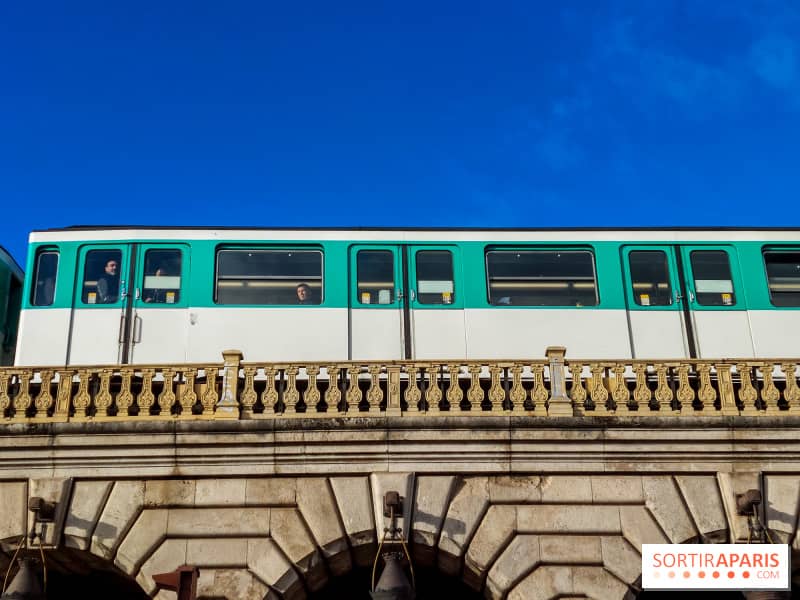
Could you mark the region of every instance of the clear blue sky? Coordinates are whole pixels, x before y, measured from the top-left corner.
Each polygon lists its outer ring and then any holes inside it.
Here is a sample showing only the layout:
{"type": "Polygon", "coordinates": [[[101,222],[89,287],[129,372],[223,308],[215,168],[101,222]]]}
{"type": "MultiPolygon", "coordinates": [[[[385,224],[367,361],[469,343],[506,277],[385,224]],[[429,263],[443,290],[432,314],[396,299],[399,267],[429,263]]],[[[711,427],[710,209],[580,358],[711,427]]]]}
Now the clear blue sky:
{"type": "Polygon", "coordinates": [[[800,8],[797,2],[686,1],[444,2],[235,2],[83,2],[0,2],[0,201],[3,207],[1,243],[22,263],[29,230],[78,224],[381,226],[800,225],[800,8]]]}

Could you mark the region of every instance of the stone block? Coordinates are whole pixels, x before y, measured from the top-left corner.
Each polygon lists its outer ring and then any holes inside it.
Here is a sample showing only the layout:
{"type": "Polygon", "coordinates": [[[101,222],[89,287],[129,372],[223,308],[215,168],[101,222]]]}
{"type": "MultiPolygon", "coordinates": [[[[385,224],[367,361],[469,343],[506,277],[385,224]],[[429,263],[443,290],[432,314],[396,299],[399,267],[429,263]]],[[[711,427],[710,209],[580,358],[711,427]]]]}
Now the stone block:
{"type": "Polygon", "coordinates": [[[532,505],[528,506],[519,506],[517,510],[518,531],[522,533],[529,533],[552,534],[557,533],[580,534],[616,534],[620,532],[620,508],[615,506],[597,505],[532,505]]]}
{"type": "Polygon", "coordinates": [[[135,578],[145,593],[152,595],[156,589],[156,585],[152,578],[154,574],[164,573],[173,571],[178,567],[186,564],[186,549],[187,541],[184,539],[166,539],[143,564],[139,572],[135,578]]]}
{"type": "Polygon", "coordinates": [[[200,479],[196,481],[195,502],[195,506],[243,506],[245,503],[246,479],[200,479]]]}
{"type": "Polygon", "coordinates": [[[2,509],[0,513],[0,541],[6,551],[15,549],[20,537],[26,535],[28,487],[26,481],[12,482],[0,482],[0,505],[2,509]]]}
{"type": "Polygon", "coordinates": [[[751,489],[761,490],[761,474],[756,471],[744,471],[732,473],[722,472],[717,473],[719,488],[731,535],[731,542],[745,542],[750,534],[747,516],[738,515],[736,504],[736,496],[745,493],[751,489]]]}
{"type": "Polygon", "coordinates": [[[89,549],[90,537],[111,489],[113,483],[106,481],[75,481],[73,487],[72,497],[65,521],[64,534],[64,541],[66,546],[83,550],[89,549]]]}
{"type": "Polygon", "coordinates": [[[418,477],[414,499],[412,526],[412,540],[415,547],[414,552],[415,558],[421,565],[432,566],[435,555],[434,549],[438,542],[443,523],[446,515],[453,486],[456,480],[455,476],[440,476],[424,475],[418,477]]]}
{"type": "Polygon", "coordinates": [[[643,506],[620,506],[619,511],[622,533],[625,537],[636,549],[641,554],[642,548],[642,544],[647,543],[660,544],[670,543],[647,508],[643,506]]]}
{"type": "Polygon", "coordinates": [[[161,543],[166,538],[168,513],[167,509],[142,510],[120,545],[114,560],[116,566],[129,575],[134,575],[144,561],[161,543]]]}
{"type": "Polygon", "coordinates": [[[623,504],[640,504],[644,502],[644,494],[642,484],[642,478],[638,476],[621,476],[610,475],[606,476],[593,476],[590,478],[592,490],[592,503],[623,504]]]}
{"type": "Polygon", "coordinates": [[[302,583],[296,571],[273,539],[252,539],[248,541],[247,560],[248,568],[262,581],[273,589],[280,593],[280,597],[286,600],[303,600],[306,596],[302,583]]]}
{"type": "Polygon", "coordinates": [[[489,496],[491,504],[502,503],[538,503],[542,501],[542,494],[543,478],[536,475],[504,475],[489,477],[489,496]]]}
{"type": "Polygon", "coordinates": [[[144,506],[156,508],[179,507],[190,507],[194,505],[195,491],[195,480],[147,480],[145,484],[144,506]]]}
{"type": "Polygon", "coordinates": [[[92,553],[107,558],[112,557],[123,537],[138,515],[144,500],[144,481],[118,481],[115,482],[96,526],[92,537],[91,548],[92,553]]]}
{"type": "MultiPolygon", "coordinates": [[[[60,545],[64,528],[64,524],[70,500],[73,482],[72,478],[34,478],[29,480],[28,493],[28,498],[38,497],[48,502],[55,503],[56,508],[53,521],[48,527],[42,528],[43,536],[41,543],[46,547],[60,545]]],[[[36,516],[34,512],[28,511],[28,521],[27,528],[29,532],[34,527],[36,516]]]]}
{"type": "Polygon", "coordinates": [[[196,566],[201,569],[211,567],[247,567],[248,540],[241,538],[192,538],[187,541],[187,563],[196,566]]]}
{"type": "Polygon", "coordinates": [[[492,600],[504,598],[510,589],[514,586],[528,573],[536,569],[540,561],[540,551],[539,536],[533,535],[523,535],[517,534],[504,550],[489,571],[486,582],[485,595],[492,600]]]}
{"type": "Polygon", "coordinates": [[[264,537],[270,535],[270,513],[272,509],[266,508],[238,508],[175,508],[169,509],[168,525],[168,537],[199,537],[229,536],[252,537],[264,537]]]}
{"type": "Polygon", "coordinates": [[[328,563],[329,568],[334,575],[341,575],[350,571],[353,566],[345,533],[342,528],[336,502],[327,479],[320,478],[299,479],[297,487],[297,502],[298,508],[328,563]]]}
{"type": "Polygon", "coordinates": [[[593,598],[624,599],[629,590],[628,587],[602,568],[598,566],[576,566],[572,568],[572,593],[577,596],[593,598]]]}
{"type": "Polygon", "coordinates": [[[634,583],[641,573],[641,555],[621,536],[603,536],[601,539],[602,557],[602,562],[605,568],[621,580],[630,584],[634,583]]]}
{"type": "Polygon", "coordinates": [[[543,535],[539,537],[540,547],[540,555],[542,562],[552,564],[599,564],[602,560],[602,555],[600,537],[575,535],[564,536],[560,535],[543,535]]]}
{"type": "Polygon", "coordinates": [[[371,566],[374,558],[376,536],[369,483],[368,477],[336,477],[329,480],[331,485],[346,534],[353,552],[354,561],[359,566],[371,566]]]}
{"type": "Polygon", "coordinates": [[[218,600],[262,600],[269,591],[267,587],[250,573],[245,570],[233,569],[200,569],[197,585],[197,598],[202,598],[218,600]]]}
{"type": "Polygon", "coordinates": [[[767,526],[773,534],[774,543],[788,543],[795,533],[795,529],[800,509],[800,478],[796,475],[791,476],[785,475],[767,475],[764,479],[764,513],[767,526]],[[780,539],[774,539],[777,535],[780,539]]]}
{"type": "Polygon", "coordinates": [[[439,568],[449,575],[454,575],[459,572],[461,559],[465,552],[467,542],[472,536],[488,507],[488,477],[470,477],[459,481],[455,487],[454,494],[445,519],[439,542],[439,551],[438,560],[439,568]]]}
{"type": "Polygon", "coordinates": [[[672,543],[683,543],[696,537],[698,533],[687,510],[686,506],[673,478],[669,476],[647,476],[642,479],[645,498],[645,504],[664,532],[672,543]]]}
{"type": "Polygon", "coordinates": [[[592,504],[592,487],[590,478],[583,476],[546,476],[541,478],[541,501],[545,503],[579,503],[592,504]]]}
{"type": "Polygon", "coordinates": [[[245,504],[249,506],[256,505],[285,506],[294,506],[296,502],[297,480],[293,478],[275,478],[269,477],[258,479],[248,479],[246,484],[245,499],[245,504]]]}
{"type": "Polygon", "coordinates": [[[386,493],[390,491],[397,491],[403,500],[403,507],[402,514],[396,517],[396,526],[402,530],[404,538],[408,542],[412,510],[412,499],[414,495],[414,475],[410,473],[371,473],[370,480],[372,494],[373,512],[375,520],[376,532],[378,539],[382,538],[384,529],[391,526],[391,520],[384,515],[384,498],[386,493]]]}
{"type": "Polygon", "coordinates": [[[710,475],[677,475],[675,479],[701,535],[705,536],[710,534],[715,536],[715,541],[725,541],[726,537],[719,539],[721,533],[727,532],[728,526],[717,479],[710,475]]]}
{"type": "Polygon", "coordinates": [[[476,590],[481,590],[488,569],[496,558],[505,548],[516,532],[516,507],[511,505],[495,505],[489,507],[470,544],[465,558],[464,579],[469,586],[476,590]]]}
{"type": "Polygon", "coordinates": [[[271,536],[289,560],[293,563],[306,579],[306,583],[311,591],[316,591],[322,588],[328,580],[323,560],[312,537],[309,533],[305,523],[297,509],[283,508],[271,508],[270,525],[271,536]]]}
{"type": "Polygon", "coordinates": [[[546,600],[572,595],[572,569],[567,566],[552,566],[548,565],[537,568],[512,589],[508,596],[508,600],[546,600]]]}

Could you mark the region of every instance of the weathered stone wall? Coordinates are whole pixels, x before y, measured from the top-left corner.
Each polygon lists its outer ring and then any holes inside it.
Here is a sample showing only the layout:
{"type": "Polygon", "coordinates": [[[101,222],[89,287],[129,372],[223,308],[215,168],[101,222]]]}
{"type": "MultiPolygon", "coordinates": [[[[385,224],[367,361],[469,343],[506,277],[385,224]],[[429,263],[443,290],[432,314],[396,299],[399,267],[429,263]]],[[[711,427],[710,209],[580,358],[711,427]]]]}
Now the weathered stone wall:
{"type": "Polygon", "coordinates": [[[747,541],[747,519],[736,514],[735,495],[754,488],[764,493],[763,519],[776,542],[790,543],[800,556],[796,533],[800,506],[799,429],[788,420],[755,429],[725,422],[698,428],[696,421],[675,419],[660,428],[639,420],[592,428],[587,420],[564,421],[565,427],[543,427],[533,421],[445,419],[439,424],[393,426],[388,419],[351,422],[234,423],[202,428],[155,423],[151,427],[49,426],[43,429],[10,427],[0,437],[0,537],[6,562],[18,541],[34,524],[25,504],[35,494],[60,503],[61,516],[46,534],[47,547],[92,561],[107,561],[136,580],[148,594],[156,594],[152,576],[188,563],[200,567],[199,595],[220,598],[301,598],[324,587],[328,579],[371,564],[386,522],[382,514],[382,493],[395,488],[407,499],[400,523],[408,533],[415,562],[459,577],[488,598],[551,598],[577,595],[606,599],[635,595],[642,543],[747,541]]]}

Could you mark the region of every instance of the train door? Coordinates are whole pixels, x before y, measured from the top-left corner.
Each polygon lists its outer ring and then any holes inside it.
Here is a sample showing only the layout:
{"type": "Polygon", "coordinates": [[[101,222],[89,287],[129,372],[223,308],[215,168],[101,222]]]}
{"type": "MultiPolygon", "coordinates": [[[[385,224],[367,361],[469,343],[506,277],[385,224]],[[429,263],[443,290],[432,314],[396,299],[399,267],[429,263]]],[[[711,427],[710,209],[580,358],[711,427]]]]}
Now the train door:
{"type": "Polygon", "coordinates": [[[351,248],[350,263],[350,357],[356,359],[461,358],[465,356],[463,305],[460,292],[457,248],[448,246],[360,245],[351,248]]]}
{"type": "Polygon", "coordinates": [[[749,357],[754,355],[738,270],[738,262],[734,248],[725,246],[642,246],[624,246],[622,255],[627,309],[633,357],[646,358],[670,356],[699,358],[708,357],[749,357]]]}
{"type": "Polygon", "coordinates": [[[136,362],[182,362],[186,355],[186,278],[184,272],[188,266],[188,252],[179,245],[95,244],[82,247],[78,256],[77,280],[73,302],[67,364],[126,364],[132,362],[136,353],[136,362]]]}

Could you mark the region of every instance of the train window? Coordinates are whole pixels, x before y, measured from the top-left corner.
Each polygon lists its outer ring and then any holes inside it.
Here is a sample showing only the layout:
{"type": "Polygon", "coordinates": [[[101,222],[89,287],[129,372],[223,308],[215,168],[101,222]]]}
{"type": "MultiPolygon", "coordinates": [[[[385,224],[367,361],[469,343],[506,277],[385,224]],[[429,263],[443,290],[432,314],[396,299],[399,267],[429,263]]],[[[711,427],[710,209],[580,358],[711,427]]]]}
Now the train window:
{"type": "Polygon", "coordinates": [[[180,301],[182,255],[179,249],[150,249],[145,252],[144,269],[144,276],[142,284],[142,300],[147,303],[158,304],[173,304],[180,301]]]}
{"type": "Polygon", "coordinates": [[[395,279],[394,258],[393,252],[389,250],[360,250],[357,254],[357,299],[360,304],[391,304],[394,300],[395,279]]]}
{"type": "Polygon", "coordinates": [[[120,294],[120,284],[121,260],[122,254],[120,250],[114,249],[107,250],[92,250],[86,253],[84,268],[84,278],[82,290],[82,300],[84,304],[108,304],[118,302],[120,294]]]}
{"type": "Polygon", "coordinates": [[[417,291],[417,301],[421,304],[451,304],[455,301],[452,252],[444,250],[425,250],[416,252],[415,260],[417,291]]]}
{"type": "Polygon", "coordinates": [[[770,296],[772,304],[779,307],[795,307],[800,306],[800,251],[767,251],[763,253],[766,269],[770,296]]]}
{"type": "Polygon", "coordinates": [[[667,306],[673,304],[673,296],[667,254],[663,251],[648,251],[630,251],[629,258],[630,274],[634,300],[639,306],[667,306]]]}
{"type": "Polygon", "coordinates": [[[492,250],[486,252],[486,263],[489,303],[495,305],[541,306],[594,306],[598,304],[596,280],[593,254],[589,251],[569,250],[492,250]]]}
{"type": "Polygon", "coordinates": [[[215,301],[220,304],[277,305],[300,304],[321,304],[323,287],[322,269],[323,265],[323,253],[319,250],[289,249],[221,249],[217,253],[215,301]],[[299,288],[304,288],[304,298],[300,299],[299,288]]]}
{"type": "Polygon", "coordinates": [[[31,303],[34,306],[49,306],[53,304],[55,296],[55,288],[59,257],[59,252],[51,250],[46,250],[38,253],[36,258],[31,303]]]}
{"type": "Polygon", "coordinates": [[[690,258],[697,304],[709,306],[733,306],[736,302],[728,253],[722,250],[691,251],[690,258]]]}

